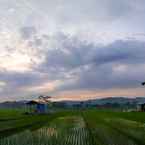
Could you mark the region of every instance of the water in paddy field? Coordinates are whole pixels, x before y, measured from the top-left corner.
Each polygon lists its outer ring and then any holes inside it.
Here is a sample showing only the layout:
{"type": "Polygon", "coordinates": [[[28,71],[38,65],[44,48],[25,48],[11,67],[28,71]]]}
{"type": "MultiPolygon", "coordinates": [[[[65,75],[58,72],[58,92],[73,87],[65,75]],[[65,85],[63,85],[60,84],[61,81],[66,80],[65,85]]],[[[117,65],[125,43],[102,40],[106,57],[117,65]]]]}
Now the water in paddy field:
{"type": "Polygon", "coordinates": [[[53,121],[48,125],[46,125],[36,130],[26,130],[22,132],[15,134],[12,135],[8,137],[6,137],[0,140],[0,145],[91,145],[89,139],[89,134],[85,126],[84,120],[80,117],[75,117],[62,117],[58,118],[53,121]]]}
{"type": "Polygon", "coordinates": [[[89,119],[87,114],[87,117],[74,116],[60,117],[56,118],[44,125],[40,127],[37,123],[30,129],[26,129],[22,131],[22,130],[16,133],[16,131],[11,135],[7,135],[7,137],[1,138],[0,141],[0,145],[145,145],[145,124],[135,121],[121,118],[103,117],[102,119],[97,117],[96,121],[93,115],[91,119],[89,119]]]}

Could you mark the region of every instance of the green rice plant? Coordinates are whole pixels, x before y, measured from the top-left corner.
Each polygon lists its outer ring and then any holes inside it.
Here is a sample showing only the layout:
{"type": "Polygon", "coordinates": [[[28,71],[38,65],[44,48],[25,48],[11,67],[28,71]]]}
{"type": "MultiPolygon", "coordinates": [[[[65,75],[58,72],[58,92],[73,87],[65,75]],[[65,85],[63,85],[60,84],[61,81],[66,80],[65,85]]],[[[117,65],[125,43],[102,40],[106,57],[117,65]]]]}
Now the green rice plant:
{"type": "Polygon", "coordinates": [[[85,128],[85,124],[82,118],[80,117],[70,116],[72,117],[61,117],[53,120],[49,125],[35,131],[33,131],[27,130],[21,133],[5,138],[0,140],[0,145],[20,145],[18,144],[25,145],[90,145],[89,140],[89,136],[87,131],[85,128]]]}
{"type": "MultiPolygon", "coordinates": [[[[13,113],[11,112],[7,114],[13,114],[13,118],[4,121],[0,121],[0,145],[145,145],[145,123],[144,125],[145,120],[144,113],[136,112],[134,114],[131,112],[124,113],[122,112],[115,112],[103,110],[102,111],[94,109],[90,109],[86,110],[63,110],[52,114],[40,115],[31,115],[27,116],[18,114],[15,112],[13,113]],[[5,135],[5,132],[9,131],[13,133],[5,135]]],[[[0,115],[1,119],[7,119],[8,115],[0,115]]]]}
{"type": "Polygon", "coordinates": [[[116,118],[118,119],[114,119],[112,120],[110,119],[106,120],[109,124],[113,128],[117,130],[121,133],[125,135],[129,138],[133,140],[138,144],[143,145],[145,144],[145,124],[138,122],[124,119],[120,118],[121,119],[116,118]],[[115,124],[118,124],[116,127],[115,124]]]}
{"type": "MultiPolygon", "coordinates": [[[[91,131],[91,133],[94,138],[94,144],[99,145],[99,144],[104,145],[136,145],[136,142],[133,142],[135,141],[129,138],[125,135],[121,133],[117,130],[111,126],[107,124],[104,120],[106,119],[105,116],[101,115],[100,114],[99,118],[95,116],[94,117],[94,112],[90,113],[92,112],[87,113],[83,114],[84,117],[87,124],[88,124],[88,128],[91,128],[90,133],[91,131]]],[[[106,117],[108,117],[107,115],[106,117]]]]}

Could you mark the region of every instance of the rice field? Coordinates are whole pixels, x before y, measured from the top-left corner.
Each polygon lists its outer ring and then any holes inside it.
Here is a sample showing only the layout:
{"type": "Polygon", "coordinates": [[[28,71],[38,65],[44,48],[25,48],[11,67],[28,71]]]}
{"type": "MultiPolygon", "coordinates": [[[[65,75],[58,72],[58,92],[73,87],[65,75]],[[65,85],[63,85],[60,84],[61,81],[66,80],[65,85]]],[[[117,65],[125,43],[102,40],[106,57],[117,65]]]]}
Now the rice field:
{"type": "Polygon", "coordinates": [[[145,145],[145,113],[141,112],[125,112],[127,113],[119,112],[104,111],[94,110],[86,110],[84,111],[65,111],[57,113],[47,115],[25,116],[21,116],[18,120],[14,120],[9,123],[11,121],[0,121],[0,125],[1,127],[3,122],[3,130],[0,131],[0,132],[4,134],[0,137],[0,145],[145,145]],[[11,125],[16,127],[10,128],[7,129],[6,124],[11,125]],[[5,134],[5,132],[10,132],[13,130],[12,134],[5,134]],[[21,123],[25,125],[20,127],[21,123]],[[19,123],[19,130],[17,127],[19,123]],[[23,123],[25,121],[27,125],[23,123]],[[30,120],[32,121],[30,125],[30,120]]]}

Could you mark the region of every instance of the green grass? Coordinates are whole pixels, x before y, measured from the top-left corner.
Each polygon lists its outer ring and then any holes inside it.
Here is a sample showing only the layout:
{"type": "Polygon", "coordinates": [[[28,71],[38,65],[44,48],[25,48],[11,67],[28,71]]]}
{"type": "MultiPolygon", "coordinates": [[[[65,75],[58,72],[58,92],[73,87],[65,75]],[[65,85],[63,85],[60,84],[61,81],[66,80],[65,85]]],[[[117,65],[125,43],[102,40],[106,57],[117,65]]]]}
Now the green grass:
{"type": "Polygon", "coordinates": [[[87,109],[89,110],[62,110],[58,112],[52,114],[40,115],[24,115],[24,112],[20,110],[0,110],[0,145],[20,145],[18,144],[25,145],[145,145],[145,113],[141,112],[116,112],[105,110],[87,109]]]}

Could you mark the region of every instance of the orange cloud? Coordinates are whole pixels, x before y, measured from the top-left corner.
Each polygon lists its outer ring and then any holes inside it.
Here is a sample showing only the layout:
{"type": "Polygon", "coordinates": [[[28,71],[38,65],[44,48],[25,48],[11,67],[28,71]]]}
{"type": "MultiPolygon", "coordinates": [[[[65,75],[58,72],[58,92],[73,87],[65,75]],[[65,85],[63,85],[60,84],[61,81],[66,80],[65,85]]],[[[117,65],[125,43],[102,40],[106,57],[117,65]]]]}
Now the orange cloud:
{"type": "Polygon", "coordinates": [[[55,88],[62,82],[58,80],[55,81],[53,81],[45,83],[35,86],[28,86],[21,88],[21,90],[29,92],[36,92],[36,91],[40,93],[50,92],[55,90],[55,88]]]}
{"type": "Polygon", "coordinates": [[[145,88],[137,88],[133,89],[112,89],[104,90],[88,91],[90,90],[82,91],[66,91],[58,93],[52,100],[56,101],[65,100],[84,100],[100,98],[109,97],[119,97],[121,96],[126,97],[130,97],[145,96],[145,88]]]}

